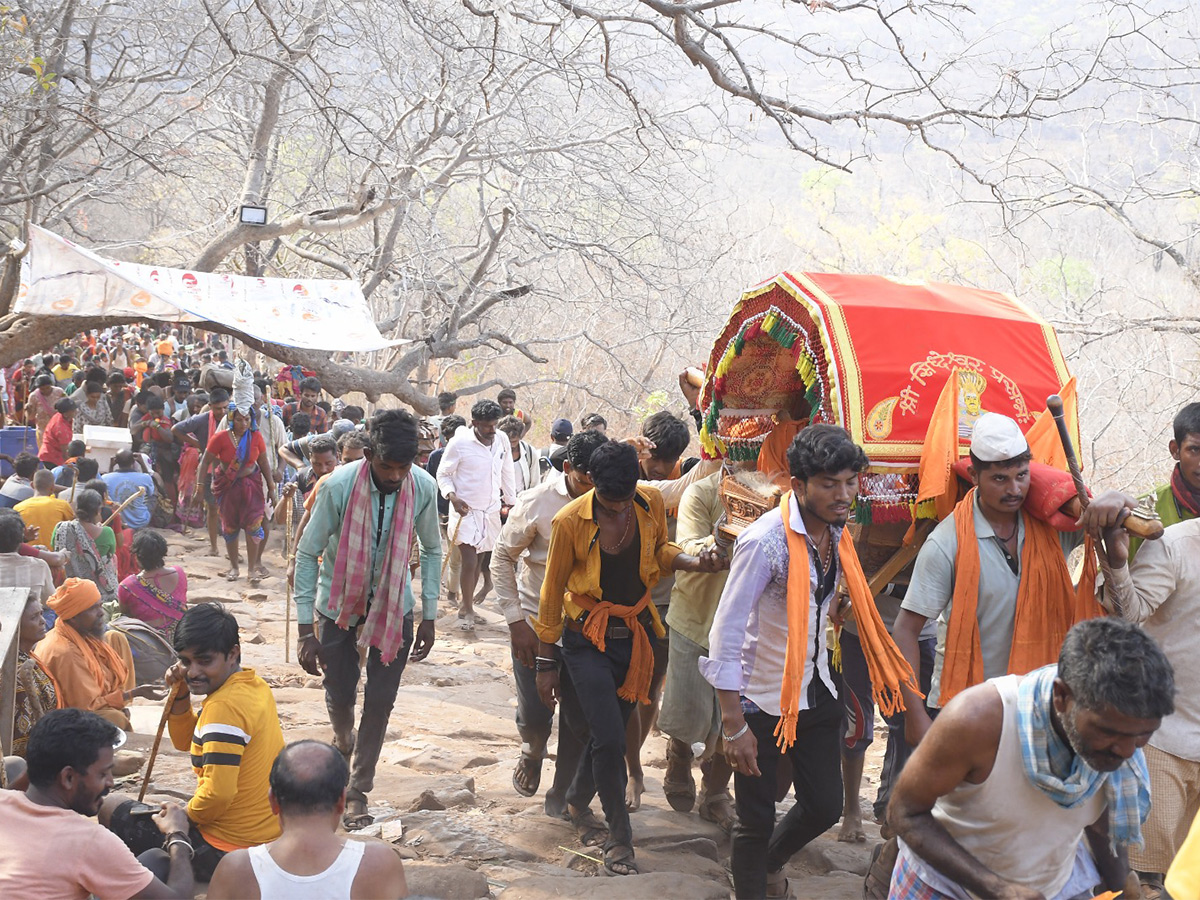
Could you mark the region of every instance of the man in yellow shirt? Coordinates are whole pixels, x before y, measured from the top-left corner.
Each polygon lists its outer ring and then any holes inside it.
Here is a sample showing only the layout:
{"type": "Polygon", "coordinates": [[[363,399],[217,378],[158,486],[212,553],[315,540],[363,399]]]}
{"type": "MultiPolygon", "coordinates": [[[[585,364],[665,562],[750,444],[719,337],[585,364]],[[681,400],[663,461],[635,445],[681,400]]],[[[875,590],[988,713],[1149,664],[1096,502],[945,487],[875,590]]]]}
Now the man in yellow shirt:
{"type": "MultiPolygon", "coordinates": [[[[282,830],[268,800],[270,770],[284,743],[272,690],[253,670],[241,668],[237,620],[219,604],[205,603],[190,607],[175,628],[174,645],[180,662],[167,672],[167,684],[178,691],[167,720],[172,742],[178,750],[188,750],[199,782],[186,810],[191,825],[188,837],[194,849],[193,868],[197,880],[209,882],[218,862],[227,852],[267,843],[279,837],[282,830]],[[206,695],[198,716],[191,706],[190,693],[206,695]]],[[[106,799],[99,821],[118,835],[135,854],[162,844],[161,835],[148,817],[132,817],[133,801],[121,795],[106,799]]]]}
{"type": "Polygon", "coordinates": [[[36,527],[39,531],[32,543],[36,546],[50,549],[52,536],[55,528],[60,522],[71,521],[76,517],[69,503],[57,497],[54,475],[50,470],[42,469],[35,473],[32,482],[35,493],[33,497],[16,504],[15,511],[20,514],[26,525],[36,527]]]}

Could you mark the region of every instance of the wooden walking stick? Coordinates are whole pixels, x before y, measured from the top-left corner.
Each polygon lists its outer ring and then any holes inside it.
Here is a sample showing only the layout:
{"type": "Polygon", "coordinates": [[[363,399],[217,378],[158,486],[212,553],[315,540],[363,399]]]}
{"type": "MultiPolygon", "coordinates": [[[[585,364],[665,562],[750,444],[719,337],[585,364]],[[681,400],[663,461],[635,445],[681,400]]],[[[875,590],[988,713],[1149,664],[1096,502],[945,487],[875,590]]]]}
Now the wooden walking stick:
{"type": "Polygon", "coordinates": [[[151,752],[138,796],[138,802],[143,802],[145,796],[164,732],[172,706],[176,700],[182,684],[177,684],[169,691],[160,720],[151,752]]]}
{"type": "Polygon", "coordinates": [[[286,589],[285,612],[285,662],[290,662],[290,634],[292,593],[293,589],[290,574],[292,559],[292,545],[294,501],[294,496],[289,496],[283,501],[288,504],[285,511],[285,575],[286,589]]]}
{"type": "MultiPolygon", "coordinates": [[[[1088,507],[1090,500],[1066,421],[1061,397],[1056,394],[1047,398],[1046,405],[1054,418],[1067,461],[1068,466],[1082,510],[1088,507]]],[[[1165,528],[1160,520],[1141,509],[1130,510],[1121,523],[1121,527],[1131,534],[1146,540],[1156,540],[1162,536],[1165,528]]]]}
{"type": "Polygon", "coordinates": [[[146,491],[145,488],[139,488],[134,494],[129,497],[116,508],[112,514],[101,523],[102,526],[109,525],[114,518],[123,510],[137,499],[145,495],[146,491]]]}

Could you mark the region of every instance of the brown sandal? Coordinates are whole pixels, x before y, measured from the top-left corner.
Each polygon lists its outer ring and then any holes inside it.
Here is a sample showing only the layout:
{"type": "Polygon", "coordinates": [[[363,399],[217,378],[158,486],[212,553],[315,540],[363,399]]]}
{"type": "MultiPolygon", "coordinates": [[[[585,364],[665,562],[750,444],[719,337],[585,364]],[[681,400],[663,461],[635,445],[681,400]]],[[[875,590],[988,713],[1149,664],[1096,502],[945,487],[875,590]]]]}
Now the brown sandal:
{"type": "Polygon", "coordinates": [[[892,875],[898,855],[898,839],[893,837],[875,846],[872,853],[870,866],[864,879],[863,892],[863,900],[886,900],[889,894],[892,875]]]}

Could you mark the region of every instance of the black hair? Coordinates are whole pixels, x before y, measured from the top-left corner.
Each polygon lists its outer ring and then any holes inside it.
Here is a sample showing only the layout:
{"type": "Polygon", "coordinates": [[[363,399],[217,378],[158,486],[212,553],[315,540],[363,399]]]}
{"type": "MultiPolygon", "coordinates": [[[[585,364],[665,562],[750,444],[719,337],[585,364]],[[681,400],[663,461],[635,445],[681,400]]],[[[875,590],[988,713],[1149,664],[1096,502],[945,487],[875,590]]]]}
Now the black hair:
{"type": "Polygon", "coordinates": [[[497,403],[502,400],[507,399],[511,399],[515,402],[517,398],[516,392],[508,387],[500,391],[497,396],[497,403]]]}
{"type": "Polygon", "coordinates": [[[325,453],[333,453],[336,455],[338,451],[337,442],[329,435],[323,434],[315,437],[309,442],[308,449],[308,454],[310,458],[318,454],[325,453]]]}
{"type": "Polygon", "coordinates": [[[97,477],[99,472],[99,462],[95,459],[85,457],[81,457],[77,459],[75,464],[79,481],[84,482],[89,481],[97,477]]]}
{"type": "Polygon", "coordinates": [[[666,411],[661,411],[644,420],[642,431],[643,436],[654,442],[655,448],[649,452],[654,459],[668,461],[677,460],[686,449],[690,441],[690,432],[687,425],[679,418],[666,411]]]}
{"type": "Polygon", "coordinates": [[[108,376],[107,382],[108,386],[119,385],[123,386],[127,384],[127,380],[122,372],[114,372],[108,376]]]}
{"type": "Polygon", "coordinates": [[[237,619],[219,603],[207,602],[189,606],[177,624],[173,639],[173,646],[177,653],[189,650],[220,653],[227,656],[240,643],[237,619]]]}
{"type": "Polygon", "coordinates": [[[96,491],[102,498],[107,499],[107,486],[101,478],[95,477],[85,482],[83,485],[87,489],[96,491]]]}
{"type": "Polygon", "coordinates": [[[361,420],[365,415],[365,412],[363,408],[353,405],[348,405],[342,408],[341,418],[348,419],[348,420],[355,419],[361,420]]]}
{"type": "Polygon", "coordinates": [[[306,413],[295,411],[290,418],[290,429],[293,435],[293,439],[307,435],[311,429],[311,417],[306,413]]]}
{"type": "Polygon", "coordinates": [[[168,388],[172,379],[172,372],[165,370],[155,373],[152,380],[154,385],[161,388],[168,388]]]}
{"type": "Polygon", "coordinates": [[[142,529],[136,532],[132,542],[132,551],[142,569],[146,570],[160,568],[164,565],[165,557],[168,551],[168,545],[164,537],[156,531],[149,529],[142,529]]]}
{"type": "Polygon", "coordinates": [[[370,448],[374,456],[391,463],[404,464],[411,464],[418,454],[419,446],[419,428],[417,419],[411,412],[399,409],[390,409],[377,412],[371,419],[367,430],[371,439],[370,448]]]}
{"type": "Polygon", "coordinates": [[[295,813],[300,815],[335,811],[349,780],[349,768],[343,754],[330,744],[314,740],[299,740],[286,745],[278,754],[270,771],[269,784],[282,814],[295,813]],[[294,758],[307,748],[322,748],[324,757],[319,765],[297,764],[294,758]]]}
{"type": "Polygon", "coordinates": [[[973,452],[969,452],[970,463],[978,474],[990,468],[1008,468],[1027,464],[1032,462],[1032,454],[1031,450],[1026,450],[1016,456],[1004,460],[992,461],[985,461],[978,458],[973,452]]]}
{"type": "Polygon", "coordinates": [[[593,451],[588,461],[588,471],[597,493],[607,499],[623,499],[633,494],[639,477],[639,462],[637,450],[629,444],[613,441],[606,441],[593,451]]]}
{"type": "Polygon", "coordinates": [[[606,429],[607,425],[606,419],[598,413],[588,413],[582,415],[580,419],[580,427],[583,429],[590,429],[598,425],[606,429]]]}
{"type": "Polygon", "coordinates": [[[799,432],[785,454],[791,476],[803,481],[821,474],[836,474],[849,469],[855,472],[862,472],[869,464],[869,460],[862,448],[855,444],[847,431],[839,426],[824,424],[807,426],[799,432]]]}
{"type": "Polygon", "coordinates": [[[458,396],[455,392],[444,391],[437,394],[437,400],[440,410],[448,409],[456,403],[458,396]]]}
{"type": "Polygon", "coordinates": [[[120,734],[119,728],[94,713],[74,708],[51,710],[36,722],[29,734],[26,750],[27,773],[30,783],[40,789],[48,789],[53,785],[62,770],[69,767],[80,773],[86,772],[97,760],[103,748],[114,746],[120,734]]]}
{"type": "Polygon", "coordinates": [[[590,459],[595,450],[609,440],[602,432],[586,430],[572,436],[566,445],[566,457],[574,471],[586,475],[590,473],[590,459]]]}
{"type": "Polygon", "coordinates": [[[84,489],[76,495],[75,505],[78,517],[82,520],[87,521],[98,515],[103,504],[103,497],[93,490],[84,489]]]}
{"type": "Polygon", "coordinates": [[[1194,402],[1185,406],[1178,412],[1173,421],[1174,440],[1181,446],[1188,434],[1200,435],[1200,402],[1194,402]]]}
{"type": "Polygon", "coordinates": [[[339,456],[348,448],[353,448],[364,449],[371,446],[371,437],[366,431],[355,429],[345,433],[338,438],[337,445],[339,456]]]}
{"type": "Polygon", "coordinates": [[[210,405],[228,401],[230,397],[229,391],[221,387],[213,387],[209,394],[209,403],[210,405]]]}
{"type": "Polygon", "coordinates": [[[163,410],[165,407],[165,402],[163,398],[156,394],[152,393],[148,393],[148,395],[145,399],[144,404],[148,410],[163,410]]]}
{"type": "Polygon", "coordinates": [[[85,395],[92,394],[103,393],[104,389],[104,384],[94,380],[89,380],[84,384],[83,389],[85,395]]]}
{"type": "Polygon", "coordinates": [[[73,362],[74,358],[73,353],[64,353],[59,355],[59,363],[68,363],[73,362]]]}
{"type": "Polygon", "coordinates": [[[314,405],[323,410],[328,414],[332,414],[332,405],[328,401],[324,400],[320,400],[314,405]]]}
{"type": "Polygon", "coordinates": [[[502,432],[511,439],[514,436],[519,439],[524,433],[524,423],[514,415],[510,414],[502,417],[497,424],[497,429],[502,432]]]}
{"type": "Polygon", "coordinates": [[[56,412],[62,414],[71,411],[76,410],[77,406],[71,398],[67,397],[63,397],[54,404],[54,408],[56,412]]]}
{"type": "Polygon", "coordinates": [[[21,516],[12,509],[0,509],[0,553],[12,553],[17,551],[24,539],[25,529],[25,523],[21,516]]]}
{"type": "Polygon", "coordinates": [[[462,415],[452,414],[443,418],[440,429],[443,438],[449,440],[457,429],[466,425],[466,420],[462,415]]]}
{"type": "Polygon", "coordinates": [[[76,439],[69,442],[66,446],[65,453],[68,458],[75,457],[81,457],[86,451],[86,445],[84,441],[76,439]]]}
{"type": "Polygon", "coordinates": [[[37,376],[34,382],[35,387],[45,386],[54,384],[54,380],[52,376],[47,374],[43,374],[37,376]]]}
{"type": "Polygon", "coordinates": [[[495,421],[500,419],[504,414],[502,408],[495,401],[484,399],[476,402],[471,408],[471,417],[472,421],[495,421]]]}
{"type": "Polygon", "coordinates": [[[310,376],[302,379],[298,384],[297,391],[302,392],[306,390],[320,392],[322,388],[320,381],[315,377],[310,376]]]}
{"type": "Polygon", "coordinates": [[[27,479],[31,478],[41,465],[40,459],[35,455],[26,452],[22,452],[17,455],[13,462],[13,468],[15,473],[21,477],[27,479]]]}
{"type": "Polygon", "coordinates": [[[1092,712],[1104,713],[1112,709],[1129,717],[1143,719],[1165,718],[1174,711],[1175,684],[1172,666],[1156,641],[1138,626],[1118,618],[1101,617],[1083,621],[1072,627],[1063,642],[1058,663],[1058,677],[1067,684],[1075,701],[1092,712]]]}

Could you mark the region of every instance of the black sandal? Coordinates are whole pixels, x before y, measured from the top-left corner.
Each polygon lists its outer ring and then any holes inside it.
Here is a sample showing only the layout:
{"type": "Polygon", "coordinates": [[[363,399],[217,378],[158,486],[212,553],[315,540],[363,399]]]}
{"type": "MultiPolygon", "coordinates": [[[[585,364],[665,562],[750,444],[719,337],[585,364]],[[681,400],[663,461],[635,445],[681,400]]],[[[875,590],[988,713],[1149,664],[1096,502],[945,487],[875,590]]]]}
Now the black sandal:
{"type": "Polygon", "coordinates": [[[543,759],[536,757],[522,749],[521,755],[513,771],[512,778],[513,787],[520,796],[531,797],[535,795],[539,789],[542,770],[543,759]],[[518,776],[524,774],[529,784],[523,786],[518,776]]]}
{"type": "Polygon", "coordinates": [[[603,875],[614,876],[626,876],[640,874],[634,859],[634,852],[632,847],[628,845],[614,845],[604,850],[603,865],[600,871],[603,875]]]}
{"type": "Polygon", "coordinates": [[[570,818],[571,824],[575,829],[582,845],[586,847],[600,846],[608,839],[608,826],[594,814],[589,808],[583,812],[570,818]]]}

